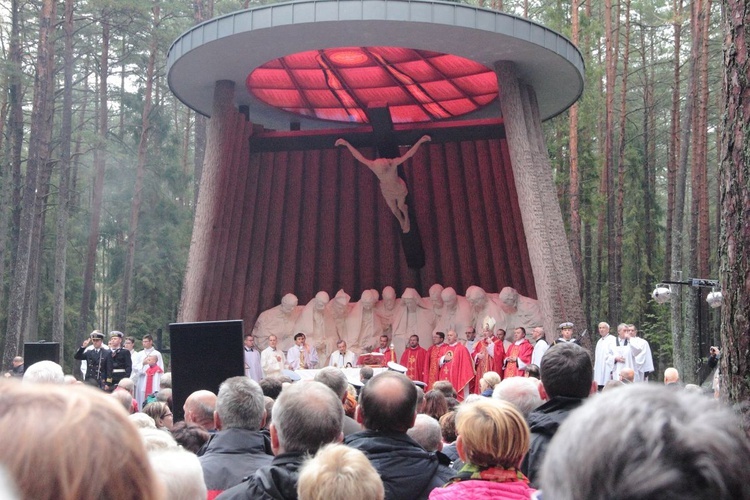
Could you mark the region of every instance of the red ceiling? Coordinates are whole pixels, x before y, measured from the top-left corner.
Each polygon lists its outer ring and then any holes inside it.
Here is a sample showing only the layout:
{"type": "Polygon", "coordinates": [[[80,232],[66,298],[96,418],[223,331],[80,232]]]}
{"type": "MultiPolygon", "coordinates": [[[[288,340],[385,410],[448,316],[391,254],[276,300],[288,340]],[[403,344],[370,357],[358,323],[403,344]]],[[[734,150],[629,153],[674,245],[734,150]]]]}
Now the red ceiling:
{"type": "Polygon", "coordinates": [[[458,56],[398,47],[345,47],[339,48],[301,52],[270,61],[254,70],[246,79],[247,89],[259,99],[272,106],[307,117],[343,122],[368,123],[366,112],[367,107],[389,105],[393,123],[407,123],[436,121],[470,113],[492,102],[498,95],[497,81],[494,72],[481,64],[458,56]]]}

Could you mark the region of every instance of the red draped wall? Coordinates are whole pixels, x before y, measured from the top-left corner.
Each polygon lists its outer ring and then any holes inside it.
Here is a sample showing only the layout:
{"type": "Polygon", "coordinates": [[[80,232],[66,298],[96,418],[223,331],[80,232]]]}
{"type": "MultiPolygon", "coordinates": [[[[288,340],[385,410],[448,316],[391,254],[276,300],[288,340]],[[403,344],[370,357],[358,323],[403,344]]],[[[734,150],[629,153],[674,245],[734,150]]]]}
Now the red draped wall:
{"type": "MultiPolygon", "coordinates": [[[[376,176],[368,169],[354,160],[346,149],[246,154],[246,146],[233,158],[232,179],[225,189],[220,225],[228,229],[212,251],[216,258],[213,277],[209,279],[198,321],[243,318],[251,326],[260,312],[278,304],[285,293],[294,292],[302,306],[322,289],[333,296],[341,287],[357,301],[363,289],[393,286],[399,295],[405,287],[414,287],[424,296],[433,283],[454,287],[460,295],[473,283],[495,293],[505,286],[513,286],[522,294],[536,298],[533,277],[505,140],[480,141],[423,145],[419,152],[404,165],[407,180],[425,252],[426,264],[420,271],[407,268],[400,240],[400,227],[381,196],[376,176]]],[[[374,158],[374,150],[362,149],[363,155],[374,158]]]]}

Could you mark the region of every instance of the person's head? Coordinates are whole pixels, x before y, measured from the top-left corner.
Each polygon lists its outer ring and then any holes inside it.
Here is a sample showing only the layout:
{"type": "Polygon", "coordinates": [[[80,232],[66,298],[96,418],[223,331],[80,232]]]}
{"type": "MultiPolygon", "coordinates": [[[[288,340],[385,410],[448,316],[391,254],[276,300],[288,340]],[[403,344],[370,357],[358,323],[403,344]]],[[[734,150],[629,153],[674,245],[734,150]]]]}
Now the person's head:
{"type": "Polygon", "coordinates": [[[457,335],[455,331],[453,330],[449,330],[446,335],[446,342],[450,345],[454,345],[457,341],[457,335]]]}
{"type": "Polygon", "coordinates": [[[561,343],[553,346],[546,352],[541,362],[541,380],[542,384],[540,388],[544,393],[542,397],[552,398],[558,396],[585,398],[592,392],[592,383],[594,392],[597,386],[593,383],[593,372],[590,355],[587,350],[573,343],[561,343]]]}
{"type": "Polygon", "coordinates": [[[481,287],[474,285],[468,287],[466,291],[465,296],[468,302],[472,305],[475,310],[479,310],[483,309],[487,301],[486,293],[481,287]]]}
{"type": "Polygon", "coordinates": [[[275,335],[270,335],[268,338],[268,344],[272,349],[276,349],[278,341],[277,336],[275,335]]]}
{"type": "Polygon", "coordinates": [[[675,384],[679,383],[680,379],[679,373],[677,369],[673,367],[668,367],[664,372],[664,384],[675,384]]]}
{"type": "Polygon", "coordinates": [[[187,397],[183,406],[184,416],[185,421],[189,423],[194,423],[207,430],[215,430],[214,419],[214,414],[216,407],[217,397],[213,392],[206,390],[199,390],[192,393],[187,397]]]}
{"type": "Polygon", "coordinates": [[[493,398],[511,403],[520,411],[526,419],[532,411],[542,404],[542,400],[539,393],[538,382],[534,379],[523,377],[510,377],[503,380],[495,386],[493,393],[493,398]]]}
{"type": "Polygon", "coordinates": [[[527,377],[531,378],[540,379],[540,369],[538,365],[534,364],[528,364],[524,369],[524,376],[527,377]]]}
{"type": "Polygon", "coordinates": [[[256,431],[263,427],[265,416],[265,408],[262,390],[256,381],[244,376],[236,376],[226,380],[220,385],[216,403],[216,409],[214,413],[214,421],[216,429],[223,430],[235,428],[256,431]]]}
{"type": "Polygon", "coordinates": [[[142,337],[142,345],[144,349],[149,349],[153,347],[153,337],[149,334],[147,334],[142,337]]]}
{"type": "Polygon", "coordinates": [[[147,453],[159,450],[163,450],[176,448],[178,446],[175,440],[172,436],[170,432],[165,432],[164,429],[158,429],[155,427],[144,427],[138,429],[138,433],[145,446],[147,453]]]}
{"type": "Polygon", "coordinates": [[[433,345],[439,345],[443,343],[445,339],[445,334],[442,332],[437,331],[432,334],[433,345]]]}
{"type": "Polygon", "coordinates": [[[457,398],[457,393],[451,382],[446,380],[441,380],[443,381],[438,381],[434,383],[432,388],[443,393],[446,398],[457,398]]]}
{"type": "Polygon", "coordinates": [[[367,366],[364,366],[360,368],[360,380],[364,383],[365,383],[370,380],[373,376],[374,375],[374,371],[371,367],[367,366]]]}
{"type": "Polygon", "coordinates": [[[628,324],[628,329],[630,337],[637,337],[638,333],[638,331],[635,326],[634,324],[628,324]]]}
{"type": "Polygon", "coordinates": [[[408,347],[414,349],[418,347],[419,347],[419,337],[416,335],[411,335],[409,338],[408,347]]]}
{"type": "Polygon", "coordinates": [[[299,473],[297,491],[299,500],[348,500],[354,498],[360,500],[382,500],[384,496],[384,488],[381,478],[366,456],[359,450],[339,444],[330,444],[321,448],[315,456],[304,463],[299,473]]]}
{"type": "Polygon", "coordinates": [[[540,473],[540,483],[546,498],[565,500],[584,498],[606,498],[615,500],[652,498],[689,500],[710,498],[725,499],[750,498],[750,484],[746,464],[750,462],[750,444],[736,417],[728,407],[702,395],[670,390],[653,384],[631,384],[590,399],[563,422],[549,446],[540,473]]]}
{"type": "Polygon", "coordinates": [[[381,335],[379,338],[379,347],[383,349],[387,348],[389,345],[389,337],[386,335],[381,335]]]}
{"type": "Polygon", "coordinates": [[[500,328],[495,331],[495,335],[499,341],[504,341],[506,336],[506,332],[504,329],[500,328]]]}
{"type": "Polygon", "coordinates": [[[159,401],[155,401],[145,405],[142,412],[154,419],[157,429],[164,429],[171,430],[174,423],[173,415],[167,404],[159,401]]]}
{"type": "Polygon", "coordinates": [[[418,414],[412,427],[407,431],[407,435],[415,441],[427,451],[432,452],[440,451],[442,447],[441,427],[438,421],[432,417],[425,414],[418,414]]]}
{"type": "Polygon", "coordinates": [[[394,288],[390,286],[387,286],[383,289],[382,294],[383,304],[386,309],[393,309],[395,306],[396,297],[396,293],[394,288]]]}
{"type": "Polygon", "coordinates": [[[123,378],[117,383],[116,389],[127,392],[131,397],[134,397],[135,391],[135,384],[132,379],[128,378],[123,378]]]}
{"type": "Polygon", "coordinates": [[[626,338],[628,334],[628,325],[623,323],[619,323],[617,327],[618,338],[622,339],[626,338]]]}
{"type": "Polygon", "coordinates": [[[377,300],[376,296],[373,290],[366,290],[362,292],[360,299],[360,303],[363,311],[371,311],[374,307],[377,300]]]}
{"type": "Polygon", "coordinates": [[[439,420],[444,414],[448,412],[448,405],[446,397],[443,393],[438,390],[433,389],[425,393],[425,403],[422,412],[434,419],[439,420]]]}
{"type": "Polygon", "coordinates": [[[123,406],[123,407],[128,413],[132,413],[133,409],[132,403],[133,399],[131,395],[127,391],[123,390],[115,390],[109,395],[114,399],[123,406]]]}
{"type": "Polygon", "coordinates": [[[600,322],[598,325],[598,331],[601,337],[603,337],[609,334],[610,330],[610,326],[608,323],[604,322],[600,322]]]}
{"type": "Polygon", "coordinates": [[[405,305],[408,310],[412,312],[415,311],[419,301],[420,301],[420,297],[417,291],[413,288],[406,288],[402,295],[402,304],[405,305]]]}
{"type": "Polygon", "coordinates": [[[416,414],[417,393],[413,382],[404,375],[393,371],[386,371],[374,377],[361,391],[357,415],[357,420],[368,430],[405,433],[413,424],[416,414]]]}
{"type": "Polygon", "coordinates": [[[343,372],[339,369],[334,367],[325,367],[318,371],[314,378],[314,380],[323,384],[331,389],[337,396],[341,400],[345,399],[347,391],[348,383],[347,379],[343,372]]]}
{"type": "Polygon", "coordinates": [[[487,389],[493,389],[502,381],[500,376],[497,372],[489,371],[484,374],[480,380],[480,387],[482,392],[487,389]]]}
{"type": "Polygon", "coordinates": [[[634,382],[635,374],[634,370],[631,368],[624,368],[620,371],[619,375],[619,379],[624,383],[632,383],[634,382]]]}
{"type": "Polygon", "coordinates": [[[470,326],[466,328],[465,335],[467,341],[474,341],[476,337],[476,330],[474,326],[470,326]]]}
{"type": "Polygon", "coordinates": [[[208,440],[210,436],[207,430],[195,423],[185,421],[181,421],[174,424],[171,433],[176,442],[185,449],[193,453],[197,454],[200,449],[208,440]]]}
{"type": "Polygon", "coordinates": [[[285,452],[302,452],[313,453],[325,444],[342,441],[343,407],[341,401],[331,389],[317,381],[304,381],[286,387],[279,396],[274,406],[273,419],[270,426],[272,448],[276,455],[285,452]]]}
{"type": "Polygon", "coordinates": [[[614,388],[621,387],[625,385],[621,380],[608,380],[602,389],[602,392],[609,391],[610,391],[614,388]]]}
{"type": "Polygon", "coordinates": [[[156,425],[154,419],[142,412],[131,414],[128,417],[129,419],[137,429],[147,428],[156,430],[156,425]]]}
{"type": "Polygon", "coordinates": [[[273,399],[277,399],[283,388],[283,383],[281,379],[277,377],[264,377],[259,383],[260,386],[264,395],[273,399]]]}
{"type": "Polygon", "coordinates": [[[244,338],[244,346],[247,348],[254,348],[254,338],[252,334],[246,334],[244,338]]]}
{"type": "Polygon", "coordinates": [[[339,340],[336,345],[338,349],[341,354],[345,354],[346,353],[347,345],[345,341],[343,340],[339,340]]]}
{"type": "Polygon", "coordinates": [[[91,345],[95,348],[93,349],[98,349],[102,347],[104,339],[104,335],[100,330],[95,330],[90,333],[91,345]]]}
{"type": "Polygon", "coordinates": [[[529,429],[523,416],[512,404],[495,399],[485,398],[459,408],[456,419],[457,436],[456,449],[462,461],[481,467],[517,468],[528,451],[530,442],[529,429]]]}
{"type": "Polygon", "coordinates": [[[195,454],[180,448],[172,448],[163,450],[156,450],[149,453],[149,460],[155,474],[166,487],[167,498],[173,499],[194,500],[207,498],[207,489],[204,478],[203,469],[199,460],[195,454]]]}
{"type": "Polygon", "coordinates": [[[305,334],[300,332],[301,333],[297,333],[294,337],[294,341],[297,346],[301,347],[305,344],[306,338],[305,334]]]}
{"type": "Polygon", "coordinates": [[[526,333],[525,328],[521,327],[518,327],[514,329],[514,341],[519,341],[525,338],[526,337],[526,333]]]}
{"type": "Polygon", "coordinates": [[[135,338],[131,336],[126,336],[128,337],[124,337],[123,345],[125,349],[132,352],[135,347],[135,338]]]}
{"type": "Polygon", "coordinates": [[[450,444],[456,441],[457,435],[455,420],[456,420],[456,411],[450,411],[439,418],[439,422],[441,431],[442,440],[446,443],[450,444]]]}
{"type": "Polygon", "coordinates": [[[115,349],[120,348],[123,340],[124,335],[122,332],[118,331],[111,331],[109,335],[110,335],[110,346],[115,349]]]}
{"type": "Polygon", "coordinates": [[[83,498],[154,499],[166,498],[150,466],[144,446],[140,439],[134,438],[136,430],[119,404],[101,391],[82,385],[63,386],[5,383],[0,391],[0,447],[0,469],[4,469],[15,484],[20,498],[32,498],[36,500],[75,500],[83,498]],[[103,445],[104,436],[113,443],[119,443],[116,447],[103,445]]]}
{"type": "Polygon", "coordinates": [[[145,358],[145,359],[147,363],[149,366],[153,366],[157,364],[158,363],[158,359],[157,355],[153,354],[149,355],[145,358]]]}
{"type": "Polygon", "coordinates": [[[39,361],[26,368],[22,379],[23,383],[64,384],[64,374],[61,366],[53,361],[47,360],[39,361]]]}
{"type": "Polygon", "coordinates": [[[539,339],[544,339],[546,335],[545,334],[543,327],[539,326],[538,326],[532,329],[532,338],[536,341],[541,340],[539,339]]]}
{"type": "Polygon", "coordinates": [[[298,304],[298,300],[296,296],[291,293],[286,293],[282,298],[280,308],[283,313],[287,315],[291,313],[298,304]]]}
{"type": "Polygon", "coordinates": [[[564,340],[568,341],[572,339],[574,325],[570,322],[565,322],[560,325],[560,335],[564,340]]]}

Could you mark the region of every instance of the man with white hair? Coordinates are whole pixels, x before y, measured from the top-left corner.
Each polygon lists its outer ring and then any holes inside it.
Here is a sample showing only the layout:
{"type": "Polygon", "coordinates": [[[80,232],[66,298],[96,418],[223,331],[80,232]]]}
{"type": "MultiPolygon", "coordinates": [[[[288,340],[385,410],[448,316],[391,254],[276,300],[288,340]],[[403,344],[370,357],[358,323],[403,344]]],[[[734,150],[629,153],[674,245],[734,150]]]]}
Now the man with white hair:
{"type": "Polygon", "coordinates": [[[26,369],[22,379],[24,383],[43,383],[64,384],[64,374],[61,366],[53,361],[45,360],[33,364],[26,369]]]}
{"type": "Polygon", "coordinates": [[[633,368],[635,365],[635,356],[641,352],[641,347],[631,342],[630,339],[628,324],[620,323],[617,328],[618,335],[615,339],[614,343],[610,345],[610,350],[608,355],[613,357],[614,361],[612,376],[612,380],[619,380],[620,371],[624,368],[633,368]]]}
{"type": "Polygon", "coordinates": [[[265,465],[269,465],[272,459],[266,438],[259,430],[264,426],[266,417],[264,396],[258,383],[245,376],[228,378],[219,387],[214,415],[214,423],[218,431],[207,443],[200,458],[206,484],[211,498],[241,482],[243,478],[265,465]]]}
{"type": "Polygon", "coordinates": [[[638,331],[632,323],[628,325],[628,331],[630,343],[637,347],[640,351],[637,355],[634,356],[634,364],[633,368],[635,372],[635,382],[647,381],[649,373],[654,371],[653,359],[650,344],[644,339],[638,336],[638,331]]]}
{"type": "Polygon", "coordinates": [[[183,406],[184,416],[184,420],[189,423],[193,423],[198,425],[210,433],[216,433],[216,426],[214,420],[214,414],[217,402],[217,396],[213,392],[206,390],[199,390],[190,394],[186,399],[183,406]]]}
{"type": "Polygon", "coordinates": [[[549,348],[549,344],[546,340],[546,335],[542,326],[537,326],[532,329],[532,337],[535,342],[530,363],[540,367],[542,358],[549,348]]]}
{"type": "Polygon", "coordinates": [[[357,366],[357,355],[352,351],[347,349],[347,344],[345,340],[340,340],[336,342],[337,350],[331,354],[328,366],[340,368],[355,367],[357,366]]]}
{"type": "Polygon", "coordinates": [[[540,484],[546,499],[565,500],[605,498],[612,500],[657,498],[662,499],[698,500],[707,498],[729,500],[750,498],[750,481],[746,464],[750,463],[750,444],[738,418],[730,409],[718,402],[699,394],[670,390],[655,384],[633,384],[611,391],[607,391],[591,399],[571,415],[561,426],[550,444],[542,467],[540,484]]]}
{"type": "Polygon", "coordinates": [[[270,431],[271,447],[275,456],[270,464],[254,472],[248,472],[250,477],[240,484],[226,491],[217,498],[224,500],[255,499],[296,499],[297,482],[299,470],[307,456],[314,453],[323,445],[334,442],[340,442],[343,436],[342,431],[343,406],[333,391],[321,383],[313,381],[303,381],[291,385],[283,390],[274,406],[270,431]]]}
{"type": "Polygon", "coordinates": [[[436,454],[439,462],[437,474],[444,482],[448,482],[454,476],[456,471],[451,468],[452,461],[449,457],[442,453],[443,446],[441,428],[439,422],[432,417],[425,414],[418,414],[412,427],[407,431],[407,435],[420,445],[424,450],[436,454]]]}
{"type": "Polygon", "coordinates": [[[600,338],[597,342],[595,351],[594,378],[597,384],[599,392],[605,386],[608,381],[612,380],[612,373],[614,366],[614,345],[616,342],[614,336],[610,335],[610,325],[605,322],[600,322],[598,326],[598,330],[600,338]]]}
{"type": "Polygon", "coordinates": [[[539,393],[539,382],[533,379],[525,377],[511,377],[500,382],[494,389],[492,397],[501,400],[509,402],[515,406],[527,420],[530,413],[543,403],[539,393]]]}

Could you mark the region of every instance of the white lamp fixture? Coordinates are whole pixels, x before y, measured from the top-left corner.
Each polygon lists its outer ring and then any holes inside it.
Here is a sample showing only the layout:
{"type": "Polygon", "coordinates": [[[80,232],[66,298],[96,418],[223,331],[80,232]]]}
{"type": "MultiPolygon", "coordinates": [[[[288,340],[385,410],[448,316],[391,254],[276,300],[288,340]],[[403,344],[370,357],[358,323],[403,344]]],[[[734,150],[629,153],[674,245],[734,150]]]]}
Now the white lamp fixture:
{"type": "Polygon", "coordinates": [[[662,304],[670,300],[671,296],[671,289],[662,285],[658,285],[651,294],[653,298],[658,304],[662,304]]]}
{"type": "Polygon", "coordinates": [[[717,308],[721,307],[722,303],[722,292],[714,290],[708,294],[706,300],[711,308],[717,308]]]}

